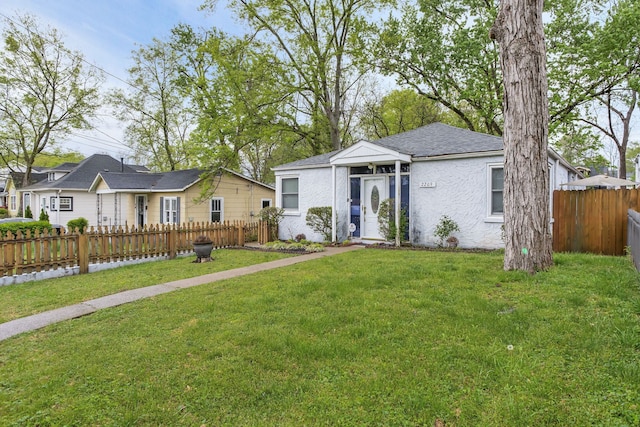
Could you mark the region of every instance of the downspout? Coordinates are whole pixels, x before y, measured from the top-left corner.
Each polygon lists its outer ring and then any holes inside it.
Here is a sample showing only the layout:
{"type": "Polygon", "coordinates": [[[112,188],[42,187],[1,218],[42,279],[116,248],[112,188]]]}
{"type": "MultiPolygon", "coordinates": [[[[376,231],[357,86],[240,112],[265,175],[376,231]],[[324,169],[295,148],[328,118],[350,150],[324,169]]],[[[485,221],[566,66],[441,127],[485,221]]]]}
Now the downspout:
{"type": "Polygon", "coordinates": [[[400,246],[401,237],[400,235],[401,231],[400,228],[401,196],[401,176],[400,172],[401,166],[400,160],[396,160],[395,163],[395,221],[396,230],[395,243],[396,247],[400,246]]]}
{"type": "Polygon", "coordinates": [[[337,240],[336,219],[337,215],[336,214],[336,166],[332,164],[332,217],[331,221],[332,235],[332,242],[335,242],[337,240]]]}

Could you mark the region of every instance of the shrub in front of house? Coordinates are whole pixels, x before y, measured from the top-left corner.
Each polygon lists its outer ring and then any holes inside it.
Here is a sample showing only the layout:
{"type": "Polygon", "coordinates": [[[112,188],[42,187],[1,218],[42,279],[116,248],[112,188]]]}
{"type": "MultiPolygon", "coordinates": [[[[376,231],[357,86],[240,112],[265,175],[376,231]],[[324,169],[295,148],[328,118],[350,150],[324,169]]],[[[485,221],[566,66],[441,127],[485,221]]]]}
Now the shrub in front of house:
{"type": "Polygon", "coordinates": [[[8,210],[5,208],[0,208],[0,218],[7,218],[9,215],[8,210]]]}
{"type": "MultiPolygon", "coordinates": [[[[380,204],[378,215],[378,225],[381,235],[388,241],[394,241],[396,237],[395,206],[395,199],[388,198],[382,201],[380,204]]],[[[409,219],[405,208],[401,208],[400,213],[400,239],[405,240],[408,236],[409,219]]]]}
{"type": "Polygon", "coordinates": [[[81,233],[83,233],[86,226],[87,228],[88,224],[88,220],[86,218],[80,217],[81,218],[74,219],[67,222],[67,227],[70,233],[71,232],[75,232],[76,228],[81,233]]]}
{"type": "Polygon", "coordinates": [[[274,241],[278,240],[278,229],[279,225],[283,218],[284,214],[284,209],[275,207],[266,207],[260,210],[259,215],[260,220],[265,221],[268,225],[270,234],[269,239],[270,241],[274,241]]]}
{"type": "Polygon", "coordinates": [[[47,221],[34,221],[32,222],[12,222],[8,223],[0,224],[0,235],[4,237],[10,231],[14,236],[20,231],[24,237],[29,229],[33,237],[38,230],[41,234],[44,230],[48,230],[49,234],[53,233],[51,224],[47,221]]]}
{"type": "Polygon", "coordinates": [[[45,209],[41,209],[39,219],[39,221],[47,221],[47,223],[50,219],[48,213],[43,210],[45,209]]]}
{"type": "Polygon", "coordinates": [[[324,206],[322,207],[310,207],[307,212],[306,217],[306,225],[310,227],[313,231],[322,235],[324,240],[328,242],[332,240],[332,210],[331,206],[324,206]]]}

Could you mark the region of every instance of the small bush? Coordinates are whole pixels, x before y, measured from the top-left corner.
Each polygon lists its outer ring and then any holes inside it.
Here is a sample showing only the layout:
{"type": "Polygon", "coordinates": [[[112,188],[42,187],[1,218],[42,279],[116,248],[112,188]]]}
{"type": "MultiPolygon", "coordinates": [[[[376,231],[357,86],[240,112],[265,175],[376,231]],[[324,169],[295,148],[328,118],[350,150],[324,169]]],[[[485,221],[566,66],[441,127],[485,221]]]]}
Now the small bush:
{"type": "Polygon", "coordinates": [[[331,241],[332,237],[332,209],[329,205],[324,207],[312,207],[308,209],[306,217],[306,223],[313,231],[322,235],[325,241],[331,241]]]}
{"type": "Polygon", "coordinates": [[[50,221],[48,213],[43,210],[45,209],[41,209],[39,219],[41,221],[50,221]]]}
{"type": "Polygon", "coordinates": [[[301,233],[297,235],[296,234],[295,241],[299,243],[306,240],[306,235],[302,233],[301,233]]]}
{"type": "Polygon", "coordinates": [[[44,230],[48,230],[50,234],[52,229],[50,222],[44,221],[34,221],[32,222],[16,222],[0,224],[0,235],[6,236],[9,231],[15,236],[18,232],[22,232],[25,236],[27,232],[30,229],[32,237],[38,230],[41,234],[44,230]]]}
{"type": "Polygon", "coordinates": [[[281,221],[283,218],[284,208],[271,207],[266,207],[260,210],[259,215],[260,220],[265,221],[269,228],[269,234],[270,232],[269,240],[272,241],[278,240],[278,228],[281,221]]]}
{"type": "Polygon", "coordinates": [[[7,218],[9,215],[8,210],[5,208],[0,208],[0,218],[7,218]]]}
{"type": "Polygon", "coordinates": [[[24,217],[27,218],[33,218],[33,214],[31,210],[30,206],[27,206],[24,211],[24,217]]]}
{"type": "Polygon", "coordinates": [[[88,220],[82,217],[79,218],[75,219],[74,219],[67,222],[67,227],[70,233],[71,232],[75,232],[77,228],[78,229],[80,233],[84,233],[85,227],[89,226],[88,225],[88,220]]]}
{"type": "Polygon", "coordinates": [[[452,233],[456,231],[460,231],[458,224],[452,219],[448,215],[443,215],[440,220],[436,227],[434,232],[435,236],[439,238],[439,246],[442,247],[445,241],[452,233]]]}
{"type": "MultiPolygon", "coordinates": [[[[395,199],[388,198],[381,202],[378,214],[378,224],[379,230],[383,237],[388,241],[394,241],[396,237],[395,208],[395,199]]],[[[404,240],[407,234],[409,223],[407,212],[405,208],[401,208],[400,213],[400,239],[404,240]]]]}

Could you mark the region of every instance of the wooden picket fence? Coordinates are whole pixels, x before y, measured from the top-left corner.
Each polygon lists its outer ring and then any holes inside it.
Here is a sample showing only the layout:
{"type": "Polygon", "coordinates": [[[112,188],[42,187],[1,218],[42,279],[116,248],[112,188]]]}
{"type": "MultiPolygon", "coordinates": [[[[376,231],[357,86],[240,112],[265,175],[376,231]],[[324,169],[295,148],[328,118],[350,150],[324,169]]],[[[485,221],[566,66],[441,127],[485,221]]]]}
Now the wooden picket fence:
{"type": "Polygon", "coordinates": [[[266,223],[260,222],[249,224],[237,221],[220,223],[192,223],[180,225],[154,225],[141,228],[123,226],[86,228],[82,234],[78,230],[57,235],[46,230],[32,234],[30,230],[24,234],[20,232],[0,237],[0,277],[68,268],[78,267],[80,274],[88,273],[90,264],[99,264],[159,257],[174,258],[179,254],[188,253],[193,250],[192,243],[198,235],[206,235],[212,240],[214,249],[236,246],[243,246],[246,242],[257,241],[262,244],[268,242],[269,229],[266,223]]]}
{"type": "Polygon", "coordinates": [[[554,191],[553,202],[553,250],[557,252],[584,252],[608,255],[624,255],[627,244],[628,209],[640,210],[640,189],[591,189],[589,190],[570,190],[554,191]]]}

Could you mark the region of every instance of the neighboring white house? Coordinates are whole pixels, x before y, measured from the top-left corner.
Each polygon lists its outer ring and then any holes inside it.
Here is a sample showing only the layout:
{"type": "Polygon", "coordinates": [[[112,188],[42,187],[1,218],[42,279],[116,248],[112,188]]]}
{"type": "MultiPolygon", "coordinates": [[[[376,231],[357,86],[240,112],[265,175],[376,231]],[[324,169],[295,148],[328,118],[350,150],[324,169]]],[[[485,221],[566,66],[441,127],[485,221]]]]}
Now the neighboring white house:
{"type": "Polygon", "coordinates": [[[89,189],[98,173],[108,171],[130,173],[143,173],[148,170],[144,167],[127,165],[110,156],[102,154],[95,154],[78,163],[66,163],[40,172],[47,177],[36,183],[20,189],[22,199],[22,206],[30,206],[33,216],[37,219],[42,209],[48,214],[50,222],[65,225],[70,220],[82,217],[87,219],[90,225],[121,225],[117,222],[116,211],[110,207],[107,211],[100,205],[95,193],[90,193],[89,189]]]}
{"type": "MultiPolygon", "coordinates": [[[[282,165],[274,168],[276,179],[276,206],[284,208],[284,217],[280,225],[280,238],[288,239],[302,233],[310,240],[321,241],[323,237],[306,226],[306,214],[309,207],[332,206],[334,214],[333,239],[340,241],[349,237],[362,242],[373,242],[383,240],[378,228],[378,215],[380,202],[387,198],[400,199],[409,216],[409,240],[413,245],[434,246],[439,242],[433,233],[443,214],[448,216],[459,224],[460,231],[453,234],[459,239],[460,248],[502,248],[501,229],[503,221],[503,143],[502,138],[458,128],[436,122],[417,129],[370,142],[362,141],[348,148],[282,165]]],[[[579,172],[553,150],[549,148],[550,200],[554,189],[559,189],[560,184],[575,179],[579,172]]]]}

